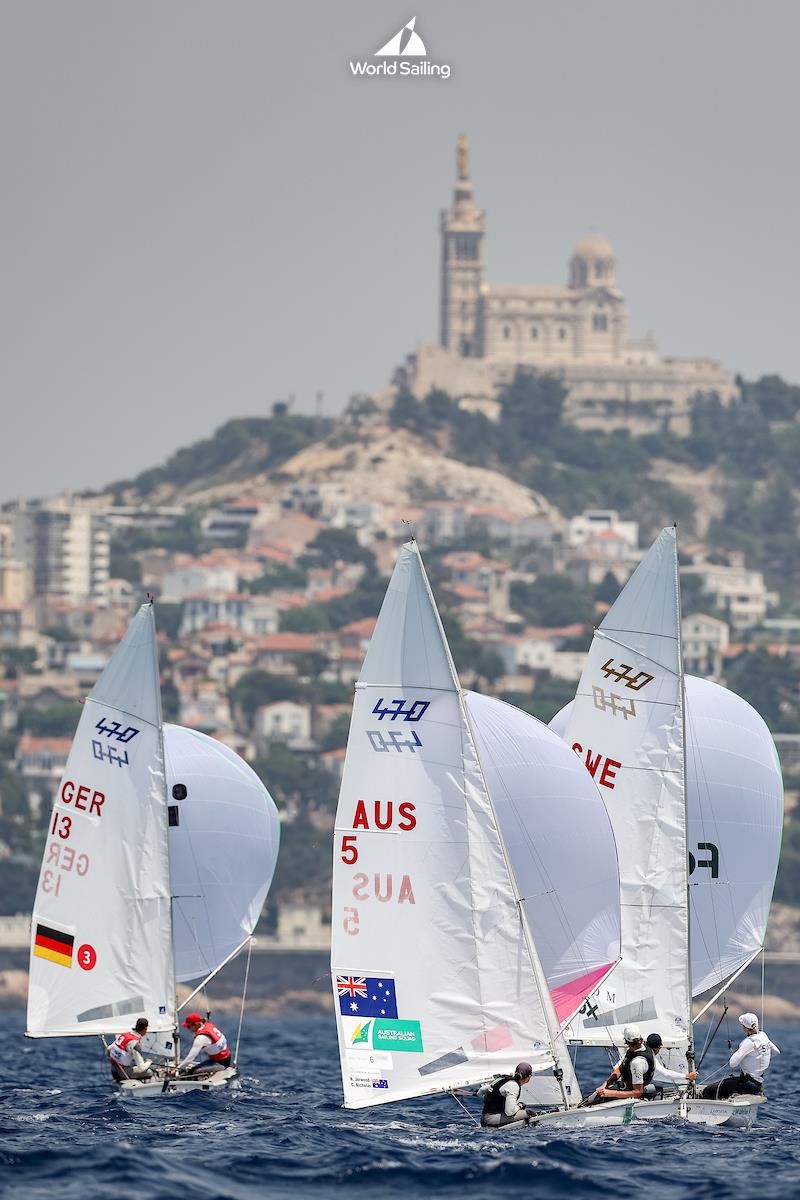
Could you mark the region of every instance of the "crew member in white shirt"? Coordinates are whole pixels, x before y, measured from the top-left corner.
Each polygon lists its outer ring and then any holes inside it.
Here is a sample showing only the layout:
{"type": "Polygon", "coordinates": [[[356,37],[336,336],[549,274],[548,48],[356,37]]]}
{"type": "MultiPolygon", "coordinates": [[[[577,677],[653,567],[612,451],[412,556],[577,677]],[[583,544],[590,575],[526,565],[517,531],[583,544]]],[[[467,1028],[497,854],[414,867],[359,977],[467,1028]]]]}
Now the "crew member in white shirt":
{"type": "Polygon", "coordinates": [[[734,1068],[739,1067],[740,1074],[726,1077],[717,1083],[710,1084],[703,1089],[702,1097],[706,1099],[726,1099],[735,1094],[761,1094],[763,1090],[764,1076],[770,1065],[772,1055],[781,1054],[779,1050],[763,1031],[759,1033],[757,1017],[753,1012],[741,1014],[739,1021],[746,1035],[738,1048],[730,1057],[729,1065],[734,1068]]]}
{"type": "Polygon", "coordinates": [[[692,1082],[696,1079],[698,1074],[696,1070],[685,1073],[671,1070],[662,1063],[659,1056],[663,1045],[661,1037],[658,1033],[651,1033],[646,1040],[646,1046],[651,1049],[655,1057],[655,1065],[653,1081],[657,1083],[681,1083],[692,1082]]]}
{"type": "Polygon", "coordinates": [[[522,1087],[529,1082],[532,1076],[532,1067],[530,1063],[522,1062],[516,1065],[514,1074],[496,1077],[491,1081],[478,1089],[478,1096],[483,1097],[484,1103],[481,1120],[482,1126],[496,1127],[527,1120],[527,1110],[520,1097],[522,1087]]]}

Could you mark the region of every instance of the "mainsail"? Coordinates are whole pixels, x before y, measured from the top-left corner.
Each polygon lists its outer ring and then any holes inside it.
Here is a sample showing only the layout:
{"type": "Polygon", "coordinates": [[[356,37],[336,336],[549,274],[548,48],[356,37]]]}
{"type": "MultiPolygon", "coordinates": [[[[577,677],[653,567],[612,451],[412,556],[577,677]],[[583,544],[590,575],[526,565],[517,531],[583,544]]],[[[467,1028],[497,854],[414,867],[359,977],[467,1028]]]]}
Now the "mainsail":
{"type": "Polygon", "coordinates": [[[591,1044],[622,1045],[622,1025],[636,1022],[646,1034],[660,1032],[665,1046],[685,1046],[690,1031],[689,927],[687,907],[687,849],[681,642],[676,530],[668,527],[659,535],[595,633],[564,736],[600,786],[613,826],[619,859],[622,924],[622,961],[581,1008],[568,1029],[569,1038],[591,1044]]]}
{"type": "Polygon", "coordinates": [[[80,1035],[126,1031],[137,1016],[147,1016],[154,1032],[171,1030],[175,1024],[175,989],[171,936],[169,863],[158,663],[152,604],[143,604],[85,704],[52,812],[33,913],[28,1010],[28,1036],[80,1035]]]}
{"type": "Polygon", "coordinates": [[[611,824],[597,786],[564,741],[533,716],[495,698],[468,691],[465,700],[482,767],[531,930],[535,931],[536,949],[546,976],[558,1018],[561,1023],[569,1019],[620,958],[620,910],[618,861],[611,824]]]}
{"type": "Polygon", "coordinates": [[[272,879],[278,855],[280,823],[274,802],[258,776],[236,753],[222,743],[199,732],[169,724],[164,728],[164,736],[169,806],[169,838],[173,903],[173,934],[177,980],[192,980],[214,972],[254,930],[272,879]]]}
{"type": "Polygon", "coordinates": [[[529,940],[464,705],[462,694],[416,544],[403,546],[385,598],[357,686],[335,827],[331,962],[345,1105],[356,1108],[472,1085],[513,1066],[520,1057],[531,1061],[536,1072],[553,1070],[557,1054],[571,1100],[579,1097],[569,1058],[557,1036],[557,1023],[540,963],[529,940]]]}

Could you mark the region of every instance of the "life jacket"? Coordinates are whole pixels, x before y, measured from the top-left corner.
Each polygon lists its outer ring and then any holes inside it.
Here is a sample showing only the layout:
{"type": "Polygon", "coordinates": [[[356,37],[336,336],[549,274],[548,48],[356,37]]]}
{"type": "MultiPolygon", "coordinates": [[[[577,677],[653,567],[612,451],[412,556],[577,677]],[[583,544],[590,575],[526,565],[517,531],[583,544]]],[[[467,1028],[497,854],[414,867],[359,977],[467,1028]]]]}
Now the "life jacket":
{"type": "Polygon", "coordinates": [[[229,1058],[230,1054],[225,1036],[212,1022],[206,1021],[196,1033],[194,1037],[205,1036],[210,1038],[212,1044],[204,1049],[209,1059],[213,1061],[221,1061],[229,1058]]]}
{"type": "Polygon", "coordinates": [[[505,1113],[505,1097],[501,1094],[500,1090],[505,1084],[514,1079],[514,1075],[504,1075],[497,1078],[492,1084],[491,1089],[484,1095],[483,1115],[493,1115],[505,1113]]]}
{"type": "Polygon", "coordinates": [[[119,1065],[125,1067],[131,1066],[134,1060],[132,1054],[129,1049],[132,1045],[140,1040],[140,1034],[130,1031],[118,1035],[110,1047],[108,1053],[110,1058],[119,1065]]]}
{"type": "Polygon", "coordinates": [[[647,1067],[642,1081],[644,1086],[648,1085],[652,1080],[655,1070],[655,1056],[650,1048],[645,1045],[640,1048],[628,1050],[620,1065],[620,1075],[625,1085],[625,1090],[633,1090],[631,1064],[634,1058],[641,1057],[647,1061],[647,1067]]]}

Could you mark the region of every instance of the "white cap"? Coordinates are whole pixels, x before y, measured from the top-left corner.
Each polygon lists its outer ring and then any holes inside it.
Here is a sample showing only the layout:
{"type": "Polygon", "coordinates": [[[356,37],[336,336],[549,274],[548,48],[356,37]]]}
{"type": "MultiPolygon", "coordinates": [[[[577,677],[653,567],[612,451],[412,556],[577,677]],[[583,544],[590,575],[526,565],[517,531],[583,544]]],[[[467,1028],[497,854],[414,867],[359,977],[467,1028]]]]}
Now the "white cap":
{"type": "Polygon", "coordinates": [[[624,1041],[629,1044],[642,1039],[641,1029],[636,1025],[631,1024],[624,1027],[623,1034],[624,1041]]]}
{"type": "Polygon", "coordinates": [[[738,1018],[740,1024],[745,1028],[758,1028],[758,1020],[756,1015],[751,1012],[747,1012],[741,1015],[738,1018]]]}

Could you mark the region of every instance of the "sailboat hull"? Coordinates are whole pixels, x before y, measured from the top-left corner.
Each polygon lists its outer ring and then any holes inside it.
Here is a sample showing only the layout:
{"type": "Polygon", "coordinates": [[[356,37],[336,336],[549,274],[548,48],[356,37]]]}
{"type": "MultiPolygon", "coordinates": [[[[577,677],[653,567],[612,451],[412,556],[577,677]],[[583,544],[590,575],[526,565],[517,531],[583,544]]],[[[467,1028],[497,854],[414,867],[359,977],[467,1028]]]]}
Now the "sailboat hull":
{"type": "Polygon", "coordinates": [[[685,1120],[691,1123],[730,1128],[749,1129],[757,1118],[759,1106],[765,1102],[765,1096],[741,1096],[719,1101],[689,1098],[681,1096],[649,1101],[620,1100],[589,1107],[532,1115],[530,1126],[571,1129],[584,1128],[598,1128],[674,1118],[685,1120]]]}
{"type": "Polygon", "coordinates": [[[625,1099],[592,1106],[542,1114],[532,1114],[530,1126],[568,1129],[622,1126],[646,1120],[663,1120],[677,1115],[674,1100],[633,1101],[625,1099]]]}
{"type": "Polygon", "coordinates": [[[133,1098],[142,1099],[163,1096],[173,1096],[200,1090],[209,1091],[236,1085],[239,1075],[238,1068],[230,1067],[201,1078],[158,1079],[152,1080],[128,1080],[118,1085],[120,1095],[127,1099],[133,1098]]]}
{"type": "Polygon", "coordinates": [[[759,1109],[766,1099],[764,1095],[734,1095],[728,1100],[686,1099],[677,1103],[683,1106],[678,1115],[691,1123],[718,1125],[723,1125],[727,1128],[750,1129],[757,1119],[759,1109]]]}

